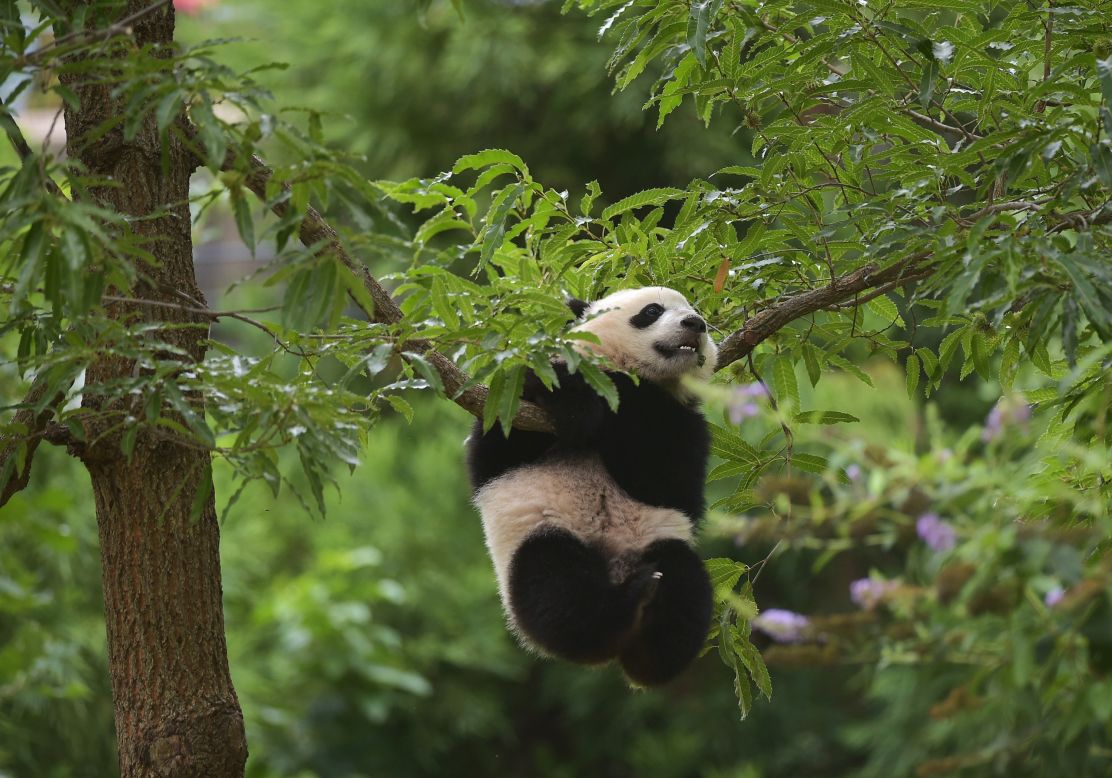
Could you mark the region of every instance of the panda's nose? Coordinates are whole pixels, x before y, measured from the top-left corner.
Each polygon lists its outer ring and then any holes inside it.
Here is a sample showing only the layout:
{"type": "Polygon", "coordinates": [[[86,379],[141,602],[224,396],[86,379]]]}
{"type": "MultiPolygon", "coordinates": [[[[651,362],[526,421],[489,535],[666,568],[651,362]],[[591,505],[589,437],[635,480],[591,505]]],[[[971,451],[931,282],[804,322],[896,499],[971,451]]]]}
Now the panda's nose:
{"type": "Polygon", "coordinates": [[[705,322],[699,315],[690,315],[681,320],[681,326],[686,329],[701,333],[707,332],[707,327],[705,322]]]}

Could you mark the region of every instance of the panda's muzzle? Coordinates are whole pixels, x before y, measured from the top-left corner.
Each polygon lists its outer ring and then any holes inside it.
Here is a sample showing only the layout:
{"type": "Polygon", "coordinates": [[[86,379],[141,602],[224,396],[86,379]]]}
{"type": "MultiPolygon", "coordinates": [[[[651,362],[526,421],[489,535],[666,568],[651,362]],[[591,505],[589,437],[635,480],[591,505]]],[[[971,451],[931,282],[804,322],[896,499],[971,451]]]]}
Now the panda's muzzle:
{"type": "Polygon", "coordinates": [[[695,356],[700,353],[701,338],[699,332],[689,330],[680,333],[675,339],[670,342],[657,341],[654,345],[654,349],[663,356],[669,358],[695,356]]]}

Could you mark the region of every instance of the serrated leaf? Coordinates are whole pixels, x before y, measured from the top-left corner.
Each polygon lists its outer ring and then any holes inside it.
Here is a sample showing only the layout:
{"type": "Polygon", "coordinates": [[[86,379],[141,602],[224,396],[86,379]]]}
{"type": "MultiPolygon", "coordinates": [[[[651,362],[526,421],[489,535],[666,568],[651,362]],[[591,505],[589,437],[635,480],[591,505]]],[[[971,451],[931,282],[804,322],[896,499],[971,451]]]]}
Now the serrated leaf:
{"type": "Polygon", "coordinates": [[[1112,314],[1104,306],[1097,291],[1089,277],[1075,261],[1071,254],[1055,255],[1056,261],[1065,271],[1073,285],[1075,296],[1082,310],[1101,336],[1106,339],[1112,336],[1112,314]]]}
{"type": "Polygon", "coordinates": [[[197,521],[201,516],[214,493],[214,485],[213,481],[211,460],[208,460],[197,484],[197,488],[194,494],[190,509],[189,518],[190,522],[197,521]]]}
{"type": "Polygon", "coordinates": [[[841,423],[851,423],[860,422],[859,418],[847,413],[836,411],[808,410],[797,413],[793,418],[795,422],[799,423],[829,425],[841,423]]]}
{"type": "Polygon", "coordinates": [[[655,188],[633,194],[604,209],[601,217],[605,220],[612,220],[615,216],[640,207],[651,205],[660,205],[671,200],[678,199],[687,195],[683,190],[672,188],[655,188]]]}
{"type": "Polygon", "coordinates": [[[241,238],[253,255],[255,251],[255,237],[253,221],[251,216],[249,203],[242,187],[234,186],[229,191],[233,207],[234,220],[241,238]]]}
{"type": "Polygon", "coordinates": [[[506,370],[505,387],[499,403],[498,411],[503,430],[508,434],[512,426],[512,422],[519,406],[523,389],[525,373],[525,366],[518,364],[506,370]]]}
{"type": "Polygon", "coordinates": [[[855,376],[859,380],[869,386],[874,386],[871,377],[863,370],[859,366],[840,356],[835,354],[828,354],[827,358],[830,363],[855,376]]]}
{"type": "Polygon", "coordinates": [[[703,561],[715,593],[731,591],[743,575],[748,569],[748,565],[728,558],[714,558],[703,561]]]}
{"type": "Polygon", "coordinates": [[[1020,338],[1013,334],[1006,343],[1003,352],[998,373],[998,379],[1004,392],[1009,392],[1012,387],[1017,370],[1020,351],[1020,338]]]}
{"type": "Polygon", "coordinates": [[[894,323],[901,327],[904,327],[904,322],[895,303],[888,296],[882,295],[871,300],[866,303],[867,307],[873,311],[884,321],[889,324],[894,323]]]}
{"type": "Polygon", "coordinates": [[[750,681],[747,673],[743,672],[743,665],[739,659],[735,659],[734,664],[734,690],[738,699],[740,718],[743,721],[747,718],[752,708],[752,691],[750,681]]]}
{"type": "Polygon", "coordinates": [[[501,245],[505,231],[505,225],[510,211],[517,203],[525,188],[524,184],[518,183],[502,190],[494,199],[487,215],[483,233],[484,237],[482,242],[479,262],[476,268],[476,272],[487,264],[501,245]]]}
{"type": "Polygon", "coordinates": [[[920,376],[920,362],[918,357],[914,354],[910,354],[907,358],[906,363],[906,387],[909,398],[915,398],[920,376]]]}
{"type": "Polygon", "coordinates": [[[402,353],[408,363],[412,365],[420,376],[427,381],[430,386],[438,393],[444,393],[443,383],[439,373],[428,361],[424,356],[416,352],[408,351],[402,353]]]}
{"type": "Polygon", "coordinates": [[[821,371],[818,356],[818,350],[809,343],[805,343],[802,350],[805,367],[812,387],[816,387],[821,377],[821,371]]]}
{"type": "Polygon", "coordinates": [[[616,386],[610,377],[596,365],[584,359],[578,366],[578,371],[592,388],[605,399],[611,411],[617,412],[619,402],[619,396],[616,386]]]}
{"type": "Polygon", "coordinates": [[[791,464],[795,468],[816,474],[822,474],[826,472],[829,467],[829,463],[826,458],[818,455],[800,452],[793,452],[791,459],[791,464]]]}
{"type": "Polygon", "coordinates": [[[739,461],[754,467],[760,465],[762,458],[759,452],[737,434],[727,429],[711,424],[712,442],[712,451],[717,455],[729,461],[739,461]]]}
{"type": "Polygon", "coordinates": [[[479,169],[502,163],[509,164],[522,173],[528,178],[528,168],[523,159],[512,152],[502,149],[487,149],[479,152],[462,156],[456,162],[452,169],[453,175],[469,170],[479,169]]]}
{"type": "Polygon", "coordinates": [[[406,419],[407,423],[412,423],[414,416],[414,411],[412,407],[404,398],[399,395],[387,395],[386,399],[395,412],[399,413],[406,419]]]}
{"type": "Polygon", "coordinates": [[[753,681],[767,700],[771,700],[772,688],[771,678],[763,658],[754,645],[747,640],[739,638],[735,643],[737,655],[744,665],[753,681]]]}
{"type": "Polygon", "coordinates": [[[794,366],[788,357],[779,357],[773,361],[770,376],[772,386],[778,402],[782,405],[794,410],[799,407],[799,395],[794,366]]]}
{"type": "Polygon", "coordinates": [[[1093,162],[1094,168],[1100,180],[1106,188],[1112,189],[1112,148],[1104,144],[1094,144],[1090,146],[1090,152],[1093,162]]]}
{"type": "Polygon", "coordinates": [[[688,26],[688,43],[700,65],[706,68],[706,39],[710,26],[721,7],[723,0],[694,0],[691,5],[688,26]]]}
{"type": "Polygon", "coordinates": [[[489,432],[498,418],[498,412],[505,386],[505,371],[498,370],[493,374],[488,383],[488,393],[484,405],[482,421],[482,428],[484,433],[489,432]]]}

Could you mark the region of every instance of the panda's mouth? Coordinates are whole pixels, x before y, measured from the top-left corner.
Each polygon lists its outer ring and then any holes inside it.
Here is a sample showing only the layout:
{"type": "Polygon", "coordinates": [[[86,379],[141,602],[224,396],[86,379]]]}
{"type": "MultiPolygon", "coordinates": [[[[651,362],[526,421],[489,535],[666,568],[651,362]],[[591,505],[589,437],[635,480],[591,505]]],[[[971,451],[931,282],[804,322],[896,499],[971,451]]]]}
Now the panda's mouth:
{"type": "Polygon", "coordinates": [[[693,334],[688,337],[682,337],[671,343],[658,342],[654,343],[654,348],[658,353],[667,358],[671,358],[694,357],[698,355],[700,342],[698,334],[693,334]]]}

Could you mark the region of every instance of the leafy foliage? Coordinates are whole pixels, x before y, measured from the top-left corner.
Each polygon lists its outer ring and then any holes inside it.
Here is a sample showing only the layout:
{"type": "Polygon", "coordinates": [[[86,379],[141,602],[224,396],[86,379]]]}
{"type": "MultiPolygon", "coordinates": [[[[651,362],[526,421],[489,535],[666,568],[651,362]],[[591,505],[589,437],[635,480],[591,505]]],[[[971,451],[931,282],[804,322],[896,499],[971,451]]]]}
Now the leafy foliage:
{"type": "MultiPolygon", "coordinates": [[[[76,98],[48,75],[79,72],[126,102],[127,111],[91,131],[132,137],[145,121],[182,142],[203,166],[189,204],[197,228],[226,212],[246,247],[270,258],[264,272],[241,286],[261,306],[210,312],[201,301],[155,302],[142,298],[157,246],[130,218],[91,205],[97,179],[71,160],[32,150],[0,171],[0,293],[6,407],[45,417],[75,445],[103,435],[136,457],[167,436],[222,456],[237,476],[229,508],[252,480],[294,491],[305,506],[323,513],[337,466],[357,467],[374,424],[395,415],[417,418],[419,392],[456,398],[485,383],[484,426],[513,423],[526,369],[552,382],[551,359],[565,359],[603,395],[616,400],[603,365],[576,353],[563,296],[596,297],[623,285],[664,284],[684,292],[724,336],[721,380],[698,391],[714,414],[714,524],[745,540],[745,562],[711,559],[719,603],[711,643],[732,673],[743,719],[752,709],[753,687],[770,696],[768,664],[862,663],[874,703],[912,733],[929,727],[921,746],[870,750],[866,774],[900,775],[999,765],[1019,774],[1057,762],[1092,775],[1106,768],[1107,692],[1109,443],[1112,180],[1112,5],[938,2],[570,0],[565,8],[589,13],[614,48],[609,64],[618,92],[651,82],[645,106],[666,129],[689,107],[703,124],[733,129],[750,149],[688,182],[660,181],[633,193],[589,183],[574,193],[540,182],[524,156],[498,147],[465,154],[444,172],[368,182],[353,158],[328,148],[320,110],[279,111],[256,73],[222,65],[217,42],[160,51],[137,48],[127,36],[42,42],[53,6],[35,4],[44,21],[30,30],[6,15],[0,62],[22,90],[41,85],[56,103],[76,98]],[[969,378],[1000,403],[983,428],[920,434],[921,455],[891,447],[854,452],[851,435],[868,419],[851,404],[852,390],[820,403],[821,381],[877,382],[883,363],[900,364],[900,384],[917,404],[969,398],[959,384],[969,378]],[[862,613],[815,615],[800,645],[770,645],[759,633],[757,571],[814,555],[794,584],[870,559],[880,592],[862,613]],[[221,324],[202,362],[175,344],[187,312],[221,324]],[[383,269],[402,316],[383,317],[360,269],[338,251],[383,269]],[[81,372],[105,357],[134,365],[129,378],[85,388],[81,372]],[[319,217],[325,209],[341,231],[293,245],[319,217]],[[262,185],[254,153],[281,160],[262,185]],[[302,474],[280,467],[285,447],[296,455],[302,474]],[[448,381],[443,360],[463,373],[462,387],[448,381]],[[145,311],[126,320],[114,315],[126,303],[145,311]]],[[[305,654],[296,669],[392,690],[362,712],[372,721],[431,691],[419,669],[390,652],[390,631],[376,631],[356,601],[388,609],[394,589],[359,584],[372,556],[346,550],[283,590],[297,616],[260,609],[257,617],[277,630],[351,648],[347,664],[305,654]]],[[[40,435],[17,417],[6,425],[1,487],[19,472],[40,435]]],[[[858,732],[858,749],[875,737],[875,721],[858,732]]],[[[196,489],[199,474],[185,474],[172,487],[196,489]]],[[[18,148],[11,112],[0,112],[18,148]]]]}

